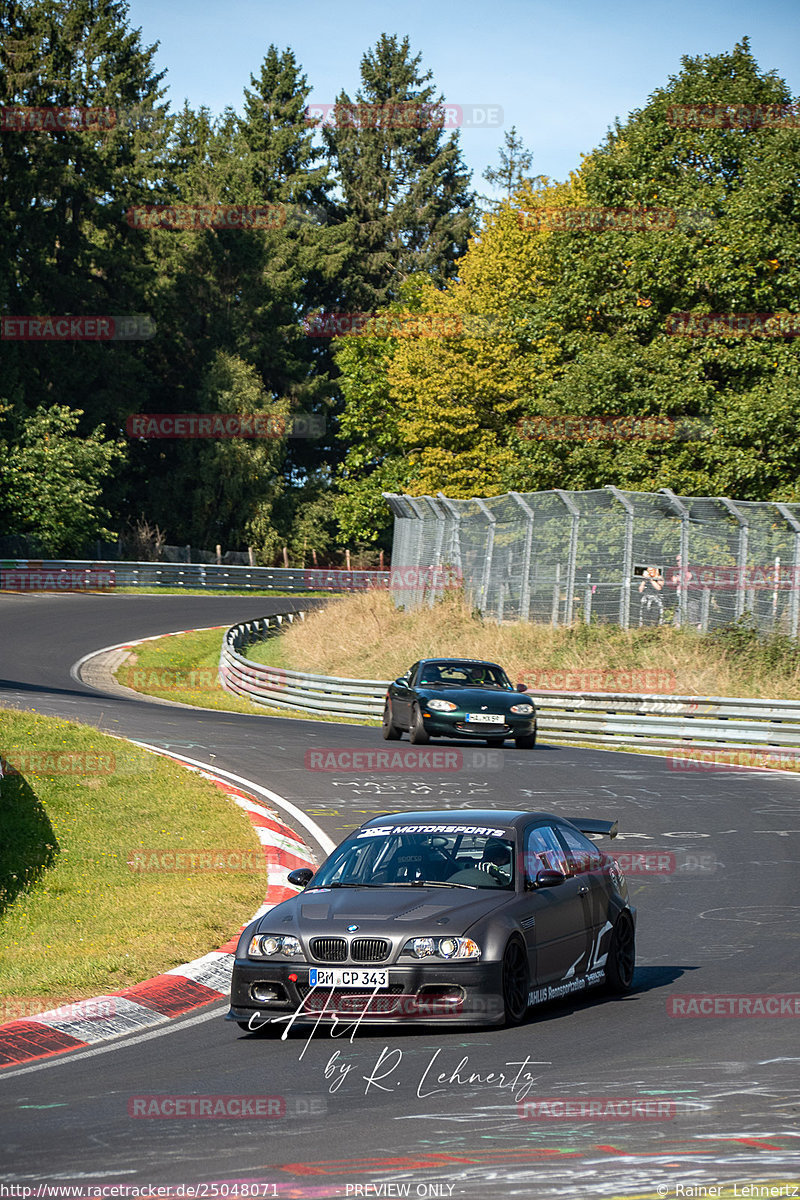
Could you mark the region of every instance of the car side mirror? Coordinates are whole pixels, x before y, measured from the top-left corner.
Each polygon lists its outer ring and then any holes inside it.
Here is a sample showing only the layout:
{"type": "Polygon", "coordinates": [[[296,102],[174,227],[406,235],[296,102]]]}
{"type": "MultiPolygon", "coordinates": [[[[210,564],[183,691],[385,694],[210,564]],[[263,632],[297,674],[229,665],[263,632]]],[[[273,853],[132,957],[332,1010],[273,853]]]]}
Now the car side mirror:
{"type": "Polygon", "coordinates": [[[516,691],[524,693],[527,692],[527,685],[524,683],[518,683],[516,686],[516,691]]]}
{"type": "Polygon", "coordinates": [[[402,676],[394,680],[395,684],[402,687],[407,687],[409,682],[408,676],[402,676]]]}
{"type": "Polygon", "coordinates": [[[289,883],[295,886],[304,888],[307,886],[314,874],[314,871],[308,868],[299,868],[291,871],[287,877],[289,883]]]}
{"type": "Polygon", "coordinates": [[[566,876],[559,871],[546,869],[538,872],[536,877],[534,886],[537,888],[545,888],[557,886],[565,882],[566,876]]]}

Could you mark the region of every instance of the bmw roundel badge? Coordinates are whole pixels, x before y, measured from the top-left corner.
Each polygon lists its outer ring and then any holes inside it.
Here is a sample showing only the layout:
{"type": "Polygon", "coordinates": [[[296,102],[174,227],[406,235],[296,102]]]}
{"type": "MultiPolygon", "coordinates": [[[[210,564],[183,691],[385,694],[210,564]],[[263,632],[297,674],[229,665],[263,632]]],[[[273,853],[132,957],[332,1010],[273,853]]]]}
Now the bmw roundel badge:
{"type": "Polygon", "coordinates": [[[352,924],[347,927],[347,931],[350,932],[354,932],[358,930],[359,928],[360,927],[356,924],[352,924]]]}

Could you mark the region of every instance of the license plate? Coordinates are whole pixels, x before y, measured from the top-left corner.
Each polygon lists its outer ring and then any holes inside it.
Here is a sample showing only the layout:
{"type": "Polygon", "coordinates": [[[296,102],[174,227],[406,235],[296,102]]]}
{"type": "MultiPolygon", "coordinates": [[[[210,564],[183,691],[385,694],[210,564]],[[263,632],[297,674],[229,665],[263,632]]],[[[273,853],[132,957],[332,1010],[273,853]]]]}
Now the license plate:
{"type": "Polygon", "coordinates": [[[469,722],[499,724],[505,724],[505,719],[503,715],[494,714],[466,713],[466,721],[469,722]]]}
{"type": "Polygon", "coordinates": [[[352,969],[327,969],[311,968],[309,972],[309,986],[345,988],[385,988],[389,986],[388,970],[352,969]]]}

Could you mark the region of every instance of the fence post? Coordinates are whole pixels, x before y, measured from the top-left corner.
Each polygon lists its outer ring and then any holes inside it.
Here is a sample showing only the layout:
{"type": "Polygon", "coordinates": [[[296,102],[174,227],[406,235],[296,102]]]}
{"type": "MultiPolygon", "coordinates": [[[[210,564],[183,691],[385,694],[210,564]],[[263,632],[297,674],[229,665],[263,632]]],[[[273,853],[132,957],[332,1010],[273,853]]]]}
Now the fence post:
{"type": "Polygon", "coordinates": [[[591,622],[592,594],[591,573],[587,573],[584,594],[584,623],[589,626],[591,622]]]}
{"type": "MultiPolygon", "coordinates": [[[[739,545],[737,571],[738,575],[736,593],[735,615],[737,619],[741,617],[745,610],[745,581],[747,566],[749,523],[740,512],[733,501],[720,496],[720,501],[737,521],[739,525],[739,545]]],[[[754,591],[750,601],[754,609],[754,591]]]]}
{"type": "Polygon", "coordinates": [[[488,508],[484,501],[478,498],[472,498],[487,518],[488,525],[485,562],[478,607],[482,614],[486,611],[494,548],[495,529],[497,518],[488,508]]]}
{"type": "Polygon", "coordinates": [[[789,601],[790,635],[797,638],[800,621],[800,593],[798,589],[800,585],[800,523],[785,503],[776,502],[775,506],[794,532],[794,547],[792,572],[790,584],[789,601]]]}
{"type": "Polygon", "coordinates": [[[463,583],[463,567],[461,549],[461,512],[441,491],[437,493],[437,498],[454,523],[453,528],[452,547],[448,547],[448,554],[452,553],[452,565],[458,573],[458,577],[463,583]]]}
{"type": "Polygon", "coordinates": [[[627,631],[630,625],[630,595],[633,567],[633,535],[634,507],[630,500],[614,485],[605,485],[607,490],[623,505],[625,512],[625,536],[623,560],[623,577],[621,583],[619,610],[620,626],[627,631]]]}
{"type": "Polygon", "coordinates": [[[560,602],[560,585],[561,565],[560,562],[555,565],[555,575],[551,615],[551,624],[554,628],[558,626],[558,621],[560,602]]]}
{"type": "Polygon", "coordinates": [[[689,547],[689,511],[683,503],[670,488],[662,488],[658,489],[669,501],[680,517],[681,522],[680,543],[680,558],[681,562],[677,592],[678,602],[677,625],[685,626],[688,616],[688,599],[687,590],[683,582],[683,572],[688,569],[689,547]]]}
{"type": "Polygon", "coordinates": [[[572,620],[572,612],[574,596],[580,512],[573,499],[568,492],[562,489],[553,489],[571,514],[570,543],[568,557],[565,605],[565,623],[570,624],[572,620]]]}
{"type": "Polygon", "coordinates": [[[431,565],[432,569],[432,575],[429,587],[429,607],[433,607],[438,589],[437,580],[442,580],[441,591],[445,590],[442,578],[442,549],[444,540],[446,523],[446,516],[432,497],[428,496],[426,499],[430,508],[432,509],[437,522],[437,527],[434,554],[434,561],[431,565]]]}
{"type": "Polygon", "coordinates": [[[417,520],[416,531],[417,535],[416,539],[415,562],[416,575],[413,594],[415,607],[419,606],[425,596],[420,587],[420,568],[423,549],[425,530],[425,514],[419,510],[417,498],[405,497],[417,520]]]}
{"type": "Polygon", "coordinates": [[[522,620],[529,621],[530,605],[530,568],[534,522],[534,512],[518,492],[512,491],[509,494],[520,507],[525,515],[526,526],[523,550],[521,592],[519,606],[519,615],[522,620]]]}

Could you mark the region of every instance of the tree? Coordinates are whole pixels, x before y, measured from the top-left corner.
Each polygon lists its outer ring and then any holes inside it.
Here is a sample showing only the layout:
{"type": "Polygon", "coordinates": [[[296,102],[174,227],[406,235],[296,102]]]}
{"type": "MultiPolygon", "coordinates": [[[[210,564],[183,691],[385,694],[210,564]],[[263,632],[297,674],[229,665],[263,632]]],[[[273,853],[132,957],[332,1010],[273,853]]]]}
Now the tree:
{"type": "MultiPolygon", "coordinates": [[[[393,436],[379,465],[384,475],[394,462],[411,494],[441,491],[456,497],[559,487],[589,489],[608,483],[651,492],[665,485],[685,495],[726,494],[751,499],[795,497],[800,469],[800,345],[796,337],[676,336],[670,323],[674,313],[795,313],[800,222],[800,133],[789,121],[727,129],[675,121],[676,108],[704,103],[789,106],[792,94],[778,77],[760,72],[745,42],[729,54],[683,60],[681,73],[613,131],[565,185],[530,181],[489,215],[458,266],[458,281],[421,292],[423,310],[496,315],[493,337],[398,338],[382,361],[383,378],[371,385],[391,410],[393,436]],[[618,418],[651,419],[651,436],[609,436],[618,418]],[[584,432],[565,432],[564,417],[585,419],[584,432]]],[[[381,475],[365,454],[372,435],[358,433],[360,413],[369,432],[369,395],[343,379],[350,428],[366,457],[360,488],[373,497],[381,475]]],[[[359,364],[341,360],[350,372],[359,364]]]]}
{"type": "Polygon", "coordinates": [[[0,508],[0,522],[7,534],[28,536],[51,556],[79,553],[87,542],[98,537],[110,538],[114,535],[103,526],[110,516],[100,502],[104,482],[124,456],[120,445],[105,440],[103,428],[99,427],[87,435],[77,433],[82,411],[56,405],[48,409],[40,408],[25,419],[21,431],[10,441],[0,435],[0,474],[4,483],[0,508]]]}
{"type": "Polygon", "coordinates": [[[411,56],[409,40],[382,34],[375,48],[361,58],[361,80],[354,105],[343,90],[337,98],[332,125],[324,125],[322,131],[342,196],[341,208],[351,249],[339,283],[345,304],[373,311],[397,297],[403,280],[420,271],[441,282],[452,276],[456,259],[463,253],[475,216],[474,201],[455,132],[444,140],[442,116],[430,84],[431,72],[420,73],[421,55],[411,56]]]}
{"type": "MultiPolygon", "coordinates": [[[[527,173],[533,162],[533,152],[526,149],[522,140],[517,133],[516,127],[512,126],[511,130],[504,133],[504,145],[499,152],[500,166],[496,168],[488,167],[483,173],[483,178],[494,188],[498,188],[504,193],[503,198],[506,202],[510,203],[515,192],[519,191],[524,184],[530,181],[527,173]]],[[[547,182],[544,177],[539,176],[538,181],[547,182]]]]}

